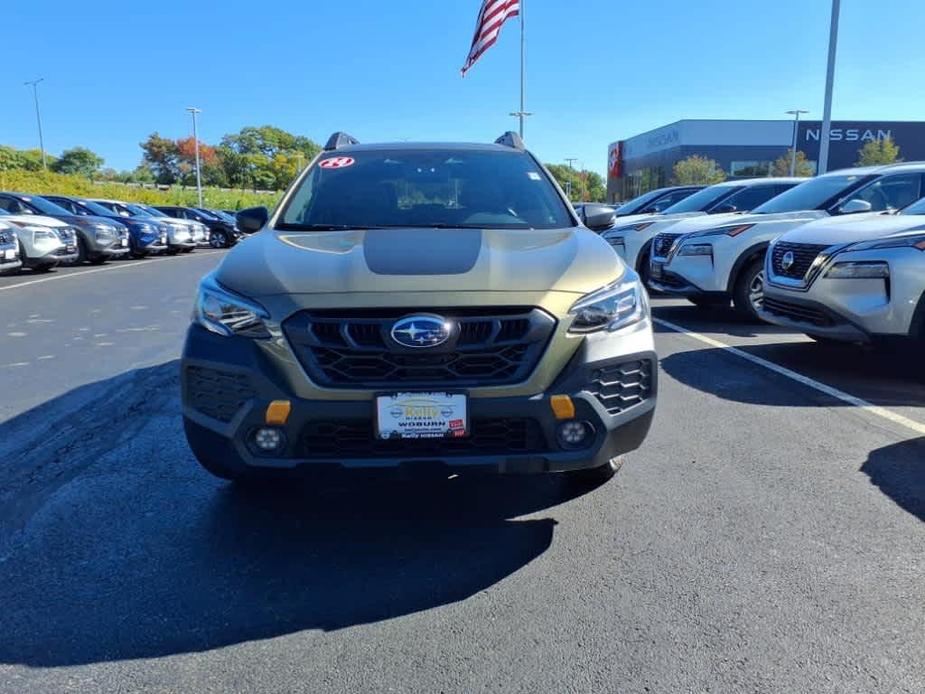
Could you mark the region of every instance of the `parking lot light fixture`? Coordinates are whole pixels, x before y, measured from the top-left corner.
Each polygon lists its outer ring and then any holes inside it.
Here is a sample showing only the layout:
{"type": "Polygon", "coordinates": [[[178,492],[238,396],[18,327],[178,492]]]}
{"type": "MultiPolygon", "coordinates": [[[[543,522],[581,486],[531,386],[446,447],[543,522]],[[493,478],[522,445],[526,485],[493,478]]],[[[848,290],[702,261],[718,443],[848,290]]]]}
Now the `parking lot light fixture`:
{"type": "Polygon", "coordinates": [[[43,169],[47,169],[46,153],[44,145],[42,125],[40,113],[39,102],[37,94],[37,85],[45,79],[43,78],[39,78],[35,80],[24,82],[24,86],[31,86],[33,93],[35,107],[42,160],[43,169]]]}
{"type": "Polygon", "coordinates": [[[201,110],[195,107],[187,107],[187,111],[191,113],[192,117],[195,154],[195,162],[198,200],[198,207],[203,208],[203,197],[201,179],[201,173],[200,156],[197,123],[197,114],[201,113],[201,110]]]}
{"type": "Polygon", "coordinates": [[[832,97],[834,78],[840,8],[840,0],[832,0],[832,6],[826,79],[823,117],[820,140],[820,151],[817,170],[817,174],[825,174],[828,169],[829,143],[831,127],[831,119],[832,97]]]}
{"type": "Polygon", "coordinates": [[[796,169],[796,156],[798,136],[799,115],[809,113],[809,111],[800,109],[787,110],[786,113],[794,116],[794,121],[791,153],[790,176],[794,178],[796,169]]]}

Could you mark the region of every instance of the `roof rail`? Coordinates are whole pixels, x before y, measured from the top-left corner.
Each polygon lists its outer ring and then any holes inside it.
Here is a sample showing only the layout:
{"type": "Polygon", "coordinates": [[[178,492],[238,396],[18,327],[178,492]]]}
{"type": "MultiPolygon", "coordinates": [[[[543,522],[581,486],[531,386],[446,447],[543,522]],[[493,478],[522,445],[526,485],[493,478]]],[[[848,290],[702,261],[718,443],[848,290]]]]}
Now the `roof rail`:
{"type": "Polygon", "coordinates": [[[360,144],[358,140],[347,133],[338,131],[331,135],[324,148],[325,151],[332,151],[345,146],[360,144]]]}
{"type": "Polygon", "coordinates": [[[513,148],[519,150],[524,150],[525,148],[523,141],[519,134],[509,130],[496,140],[495,143],[501,145],[513,148]]]}

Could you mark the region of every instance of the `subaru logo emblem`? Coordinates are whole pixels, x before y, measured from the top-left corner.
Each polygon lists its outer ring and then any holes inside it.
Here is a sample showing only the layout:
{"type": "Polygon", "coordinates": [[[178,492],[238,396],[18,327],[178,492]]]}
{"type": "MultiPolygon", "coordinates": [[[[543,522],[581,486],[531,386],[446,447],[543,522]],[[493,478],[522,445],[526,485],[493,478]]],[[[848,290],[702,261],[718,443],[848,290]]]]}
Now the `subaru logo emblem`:
{"type": "Polygon", "coordinates": [[[397,321],[393,326],[390,333],[392,340],[403,347],[414,348],[431,348],[444,344],[450,338],[452,330],[452,323],[444,318],[432,315],[416,315],[403,318],[397,321]]]}
{"type": "Polygon", "coordinates": [[[793,251],[787,251],[783,256],[781,260],[781,268],[785,271],[789,270],[793,266],[795,262],[795,257],[793,251]]]}

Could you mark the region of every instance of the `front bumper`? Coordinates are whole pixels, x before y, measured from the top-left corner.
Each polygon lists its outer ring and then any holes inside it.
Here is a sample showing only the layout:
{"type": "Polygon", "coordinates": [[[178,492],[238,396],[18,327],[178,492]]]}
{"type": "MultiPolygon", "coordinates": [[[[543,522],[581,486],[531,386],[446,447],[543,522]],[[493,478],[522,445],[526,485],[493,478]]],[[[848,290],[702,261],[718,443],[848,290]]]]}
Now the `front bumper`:
{"type": "Polygon", "coordinates": [[[653,259],[650,263],[650,276],[648,284],[651,289],[660,293],[685,297],[710,296],[726,296],[727,292],[706,290],[674,271],[668,269],[664,260],[653,259]]]}
{"type": "Polygon", "coordinates": [[[6,274],[18,270],[23,264],[16,245],[11,244],[7,245],[0,246],[0,274],[6,274]]]}
{"type": "Polygon", "coordinates": [[[429,441],[379,441],[373,436],[374,400],[312,400],[294,396],[263,352],[250,340],[217,336],[195,325],[189,329],[181,365],[183,409],[190,445],[199,458],[219,455],[243,468],[286,469],[323,466],[356,469],[454,468],[493,473],[541,473],[593,468],[640,446],[651,425],[657,398],[657,358],[653,350],[617,356],[605,355],[592,345],[580,348],[545,394],[504,397],[470,397],[468,401],[471,435],[468,440],[429,441]],[[258,454],[251,444],[252,432],[265,425],[265,411],[271,401],[289,399],[293,409],[283,429],[287,442],[282,453],[271,457],[258,454]],[[575,404],[575,420],[589,423],[594,432],[582,449],[569,448],[559,444],[556,431],[561,422],[555,418],[548,399],[551,394],[569,394],[575,404]]]}

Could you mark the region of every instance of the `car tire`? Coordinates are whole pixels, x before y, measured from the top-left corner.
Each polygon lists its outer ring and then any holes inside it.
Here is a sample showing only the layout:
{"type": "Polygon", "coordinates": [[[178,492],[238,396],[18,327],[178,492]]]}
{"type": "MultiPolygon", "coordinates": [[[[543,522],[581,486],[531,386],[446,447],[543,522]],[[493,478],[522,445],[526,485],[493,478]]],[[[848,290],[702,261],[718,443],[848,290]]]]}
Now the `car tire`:
{"type": "Polygon", "coordinates": [[[646,247],[642,252],[637,263],[637,274],[639,275],[641,283],[648,289],[651,276],[650,264],[651,256],[650,247],[646,247]]]}
{"type": "Polygon", "coordinates": [[[689,302],[700,308],[706,309],[727,308],[729,305],[729,299],[725,297],[699,296],[692,297],[687,297],[689,302]]]}
{"type": "Polygon", "coordinates": [[[194,248],[184,248],[183,250],[182,248],[182,253],[190,253],[194,251],[194,248]]]}
{"type": "Polygon", "coordinates": [[[590,468],[571,471],[564,473],[569,483],[585,488],[593,488],[601,485],[613,478],[623,465],[623,458],[619,457],[612,459],[603,465],[594,468],[590,468]]]}
{"type": "Polygon", "coordinates": [[[195,457],[201,466],[212,475],[218,478],[235,482],[253,479],[254,475],[249,473],[244,462],[227,439],[196,423],[184,416],[184,429],[188,444],[195,457]]]}
{"type": "Polygon", "coordinates": [[[78,252],[77,258],[74,262],[75,266],[89,261],[89,253],[86,242],[82,236],[78,236],[77,242],[78,252]]]}
{"type": "Polygon", "coordinates": [[[224,231],[211,231],[209,238],[209,244],[211,248],[219,249],[228,247],[228,240],[224,231]]]}
{"type": "Polygon", "coordinates": [[[758,310],[763,303],[764,267],[764,259],[755,259],[747,264],[742,270],[736,280],[733,291],[733,303],[737,311],[754,321],[760,321],[758,310]]]}
{"type": "Polygon", "coordinates": [[[40,273],[46,273],[48,272],[57,266],[57,263],[42,263],[44,264],[39,264],[32,267],[33,272],[40,273]]]}
{"type": "Polygon", "coordinates": [[[170,256],[176,256],[180,251],[180,249],[176,248],[169,248],[165,253],[170,256]]]}
{"type": "Polygon", "coordinates": [[[107,262],[107,257],[101,254],[97,254],[99,255],[94,255],[89,257],[88,262],[93,265],[101,265],[107,262]]]}

